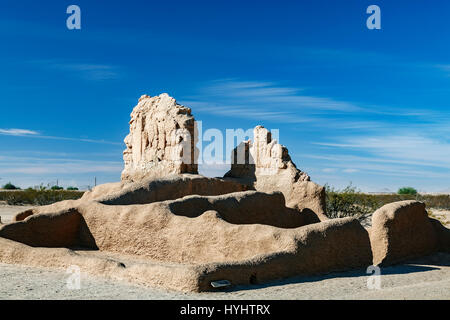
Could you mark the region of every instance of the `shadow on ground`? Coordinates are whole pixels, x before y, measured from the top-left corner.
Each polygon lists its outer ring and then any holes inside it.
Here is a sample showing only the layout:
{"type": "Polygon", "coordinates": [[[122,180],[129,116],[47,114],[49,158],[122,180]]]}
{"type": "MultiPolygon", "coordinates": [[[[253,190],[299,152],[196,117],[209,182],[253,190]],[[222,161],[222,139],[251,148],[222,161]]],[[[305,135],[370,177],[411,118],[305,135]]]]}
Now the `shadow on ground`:
{"type": "MultiPolygon", "coordinates": [[[[440,269],[439,266],[450,266],[450,254],[441,252],[428,256],[409,260],[403,263],[381,268],[381,275],[391,275],[408,274],[431,271],[440,269]]],[[[343,272],[337,272],[315,276],[301,277],[296,277],[260,284],[256,284],[248,286],[236,286],[221,291],[224,292],[245,291],[280,286],[291,284],[296,284],[316,282],[336,278],[347,278],[366,277],[372,275],[374,272],[367,273],[365,269],[359,269],[343,272]]]]}

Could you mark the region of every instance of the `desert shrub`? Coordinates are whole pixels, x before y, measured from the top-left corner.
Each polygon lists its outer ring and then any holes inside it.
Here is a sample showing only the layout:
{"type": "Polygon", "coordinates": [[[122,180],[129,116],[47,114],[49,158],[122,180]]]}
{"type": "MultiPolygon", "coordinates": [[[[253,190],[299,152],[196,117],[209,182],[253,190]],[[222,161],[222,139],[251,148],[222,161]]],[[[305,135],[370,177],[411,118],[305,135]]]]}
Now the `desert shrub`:
{"type": "Polygon", "coordinates": [[[450,195],[448,194],[443,194],[439,195],[417,195],[416,199],[425,203],[427,207],[428,208],[443,209],[450,210],[450,195]]]}
{"type": "Polygon", "coordinates": [[[69,186],[69,188],[68,186],[66,190],[71,191],[76,191],[80,190],[76,187],[73,187],[69,186]]]}
{"type": "Polygon", "coordinates": [[[17,187],[10,182],[9,182],[2,187],[2,188],[6,190],[17,190],[21,189],[17,187]]]}
{"type": "Polygon", "coordinates": [[[351,216],[358,216],[373,212],[386,204],[399,201],[410,200],[417,200],[425,203],[427,208],[450,210],[450,195],[446,194],[437,195],[425,194],[427,195],[415,194],[367,194],[360,192],[350,185],[342,190],[337,190],[326,185],[326,203],[327,215],[332,218],[351,216]]]}
{"type": "Polygon", "coordinates": [[[46,205],[54,203],[59,201],[66,200],[75,200],[81,198],[84,192],[78,191],[51,190],[38,190],[30,188],[20,191],[6,191],[0,192],[0,200],[5,201],[10,205],[46,205]]]}
{"type": "Polygon", "coordinates": [[[411,195],[415,195],[417,194],[417,190],[411,187],[402,187],[404,188],[400,188],[397,193],[399,194],[406,195],[404,194],[411,195]]]}
{"type": "Polygon", "coordinates": [[[360,216],[374,211],[379,205],[377,199],[371,195],[362,193],[351,184],[342,190],[337,190],[327,185],[326,186],[326,205],[327,215],[331,218],[338,218],[352,216],[360,216]]]}
{"type": "Polygon", "coordinates": [[[53,187],[52,185],[51,190],[62,190],[65,188],[56,185],[54,186],[53,187]]]}
{"type": "Polygon", "coordinates": [[[373,195],[377,200],[380,206],[393,202],[407,200],[415,200],[423,202],[426,204],[427,208],[446,209],[450,209],[450,195],[446,194],[438,195],[425,194],[427,195],[416,194],[414,195],[408,194],[376,194],[378,195],[373,195]]]}

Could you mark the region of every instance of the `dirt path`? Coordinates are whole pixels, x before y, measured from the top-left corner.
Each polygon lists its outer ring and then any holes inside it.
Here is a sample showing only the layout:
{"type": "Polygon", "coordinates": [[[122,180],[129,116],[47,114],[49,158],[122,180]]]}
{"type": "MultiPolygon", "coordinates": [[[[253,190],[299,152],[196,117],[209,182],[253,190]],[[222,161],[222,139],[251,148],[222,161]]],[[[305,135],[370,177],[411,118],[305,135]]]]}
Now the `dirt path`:
{"type": "Polygon", "coordinates": [[[68,290],[67,285],[68,274],[45,269],[12,265],[0,264],[0,299],[259,299],[388,299],[450,299],[450,254],[439,253],[432,256],[400,265],[381,269],[381,289],[368,289],[367,284],[370,276],[363,270],[331,274],[317,277],[295,278],[263,285],[244,286],[236,287],[225,292],[203,293],[183,293],[151,288],[84,275],[81,276],[81,288],[77,290],[68,290]]]}

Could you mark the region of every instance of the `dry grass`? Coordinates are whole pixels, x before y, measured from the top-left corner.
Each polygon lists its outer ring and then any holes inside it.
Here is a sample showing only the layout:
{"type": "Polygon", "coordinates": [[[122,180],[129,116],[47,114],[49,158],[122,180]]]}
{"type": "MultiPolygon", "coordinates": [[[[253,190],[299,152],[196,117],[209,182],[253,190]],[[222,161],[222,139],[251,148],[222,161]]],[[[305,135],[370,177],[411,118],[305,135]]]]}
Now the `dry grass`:
{"type": "Polygon", "coordinates": [[[4,191],[0,191],[0,201],[5,201],[9,205],[46,205],[50,204],[64,200],[75,200],[81,198],[84,192],[80,191],[48,190],[40,190],[28,189],[26,190],[4,191]]]}

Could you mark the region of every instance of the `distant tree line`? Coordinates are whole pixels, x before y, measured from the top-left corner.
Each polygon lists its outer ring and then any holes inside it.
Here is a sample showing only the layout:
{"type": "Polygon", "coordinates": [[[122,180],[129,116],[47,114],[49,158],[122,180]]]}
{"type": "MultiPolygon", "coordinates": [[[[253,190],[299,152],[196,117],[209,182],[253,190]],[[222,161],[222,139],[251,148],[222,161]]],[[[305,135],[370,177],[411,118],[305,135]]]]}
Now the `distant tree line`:
{"type": "MultiPolygon", "coordinates": [[[[31,187],[30,187],[25,190],[38,190],[40,191],[51,190],[55,191],[60,190],[64,190],[64,188],[60,186],[56,185],[49,187],[45,187],[47,186],[39,185],[41,186],[31,187]]],[[[22,189],[9,182],[1,187],[3,188],[1,189],[8,190],[20,190],[22,189]]],[[[76,191],[80,190],[76,187],[74,187],[70,186],[65,189],[68,191],[76,191]]]]}

